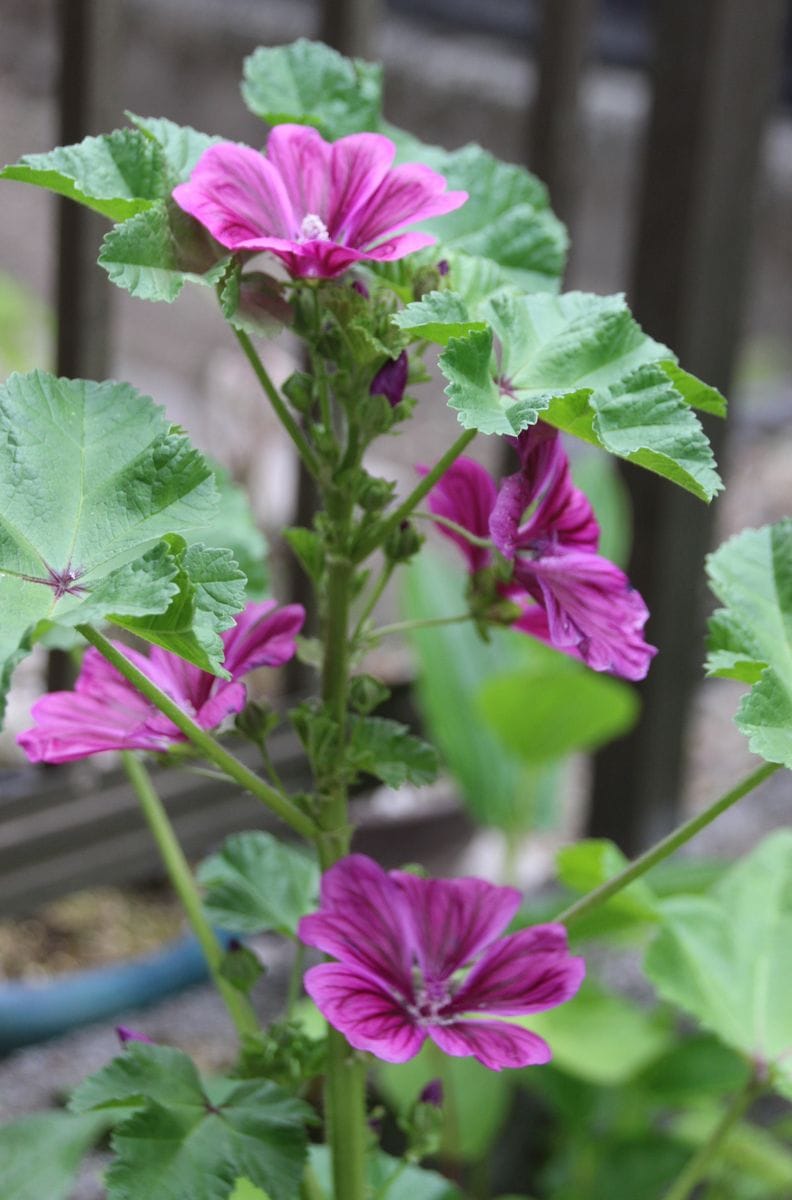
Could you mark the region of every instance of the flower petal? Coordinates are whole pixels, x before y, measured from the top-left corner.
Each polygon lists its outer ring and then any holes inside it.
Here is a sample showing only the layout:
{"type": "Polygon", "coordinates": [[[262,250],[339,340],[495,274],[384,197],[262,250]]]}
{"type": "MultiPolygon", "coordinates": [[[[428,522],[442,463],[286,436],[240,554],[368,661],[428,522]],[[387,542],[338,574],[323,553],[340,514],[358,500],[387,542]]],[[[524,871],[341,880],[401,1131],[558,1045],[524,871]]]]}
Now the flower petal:
{"type": "Polygon", "coordinates": [[[262,154],[252,148],[234,143],[218,143],[207,148],[200,157],[189,180],[173,189],[173,198],[182,209],[200,221],[221,244],[233,250],[248,246],[251,239],[271,237],[290,239],[295,238],[302,215],[298,218],[295,214],[286,189],[278,171],[262,154]]]}
{"type": "Polygon", "coordinates": [[[330,176],[333,147],[323,139],[316,129],[305,125],[283,124],[274,127],[268,136],[266,154],[269,162],[279,174],[288,197],[298,228],[306,214],[318,215],[326,226],[329,220],[331,191],[330,176]]]}
{"type": "Polygon", "coordinates": [[[371,197],[376,193],[392,164],[396,149],[392,140],[380,134],[363,132],[338,139],[331,147],[330,176],[330,202],[327,224],[331,239],[360,245],[351,232],[358,220],[365,215],[371,197]]]}
{"type": "Polygon", "coordinates": [[[149,728],[147,721],[154,710],[134,689],[112,683],[103,695],[90,695],[76,691],[54,692],[44,696],[33,705],[31,714],[36,726],[19,734],[17,740],[31,762],[65,763],[110,750],[135,749],[164,752],[175,741],[185,740],[174,726],[172,735],[149,728]]]}
{"type": "Polygon", "coordinates": [[[331,964],[325,964],[309,969],[304,980],[306,991],[330,1024],[341,1032],[355,1049],[367,1051],[388,1062],[404,1062],[414,1057],[425,1040],[426,1034],[412,1023],[404,1010],[386,990],[370,977],[350,966],[331,964]]]}
{"type": "Polygon", "coordinates": [[[406,873],[392,872],[391,876],[402,890],[406,899],[416,955],[425,979],[430,982],[442,982],[475,957],[507,926],[520,905],[521,893],[512,887],[498,887],[478,878],[426,879],[406,873]]]}
{"type": "Polygon", "coordinates": [[[449,1015],[473,1012],[519,1015],[540,1011],[559,1005],[575,995],[585,975],[584,959],[569,955],[565,929],[557,924],[525,929],[499,940],[487,951],[472,970],[446,1009],[449,1015]]]}
{"type": "Polygon", "coordinates": [[[275,667],[282,665],[291,659],[295,652],[295,639],[304,624],[305,610],[300,604],[287,605],[279,608],[273,599],[255,603],[251,603],[236,617],[234,626],[222,634],[225,649],[224,666],[235,680],[253,670],[264,666],[275,667]]]}
{"type": "MultiPolygon", "coordinates": [[[[428,504],[430,511],[455,523],[468,530],[477,537],[488,538],[490,530],[490,518],[497,495],[496,485],[487,470],[476,461],[463,457],[455,461],[429,493],[428,504]]],[[[491,557],[490,551],[484,547],[474,546],[461,535],[438,524],[438,530],[458,546],[468,561],[469,570],[474,573],[488,565],[491,557]]],[[[418,467],[420,473],[425,474],[428,468],[418,467]]]]}
{"type": "Polygon", "coordinates": [[[542,605],[546,613],[552,644],[563,650],[575,650],[593,670],[610,671],[633,681],[644,678],[656,649],[644,640],[643,629],[649,614],[644,601],[620,569],[602,556],[585,551],[559,550],[532,560],[519,559],[514,578],[542,605]]]}
{"type": "Polygon", "coordinates": [[[319,912],[302,918],[297,932],[301,940],[339,959],[342,963],[355,965],[406,997],[412,994],[412,965],[413,937],[403,892],[394,880],[374,861],[363,855],[350,855],[323,874],[321,885],[321,906],[319,912]]]}
{"type": "Polygon", "coordinates": [[[469,198],[466,192],[445,192],[445,178],[423,164],[404,164],[389,171],[376,190],[358,208],[347,225],[346,240],[360,247],[366,247],[407,225],[450,212],[462,205],[469,198]]]}
{"type": "Polygon", "coordinates": [[[519,1026],[500,1021],[482,1021],[460,1021],[447,1025],[429,1027],[427,1031],[433,1042],[446,1054],[463,1057],[474,1057],[485,1066],[496,1071],[506,1068],[517,1068],[548,1063],[552,1056],[550,1048],[544,1040],[536,1034],[519,1026]]]}

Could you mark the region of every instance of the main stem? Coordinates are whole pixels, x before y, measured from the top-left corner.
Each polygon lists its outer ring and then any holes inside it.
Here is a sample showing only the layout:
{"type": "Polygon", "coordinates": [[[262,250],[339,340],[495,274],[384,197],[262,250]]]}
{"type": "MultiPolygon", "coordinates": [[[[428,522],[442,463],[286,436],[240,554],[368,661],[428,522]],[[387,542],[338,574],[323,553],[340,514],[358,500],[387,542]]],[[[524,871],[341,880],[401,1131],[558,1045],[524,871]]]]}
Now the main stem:
{"type": "Polygon", "coordinates": [[[269,399],[281,423],[293,442],[298,453],[310,475],[316,478],[320,471],[314,454],[306,438],[271,379],[256,351],[250,338],[244,331],[235,328],[234,333],[258,380],[269,399]]]}
{"type": "Polygon", "coordinates": [[[754,1099],[760,1094],[761,1086],[753,1076],[743,1088],[737,1093],[708,1138],[684,1168],[662,1200],[688,1200],[693,1189],[705,1176],[708,1169],[718,1154],[725,1139],[733,1127],[738,1122],[754,1099]]]}
{"type": "Polygon", "coordinates": [[[761,767],[751,773],[702,812],[689,820],[636,859],[621,872],[574,903],[555,918],[559,922],[568,925],[586,915],[673,853],[724,812],[780,768],[780,764],[764,763],[761,767]]]}
{"type": "Polygon", "coordinates": [[[108,662],[142,694],[154,704],[201,752],[209,761],[259,799],[297,832],[310,841],[318,831],[313,821],[287,797],[267,783],[226,750],[208,733],[193,721],[178,705],[95,628],[87,624],[77,626],[78,632],[99,651],[108,662]]]}
{"type": "Polygon", "coordinates": [[[160,797],[154,789],[147,769],[134,752],[124,751],[121,756],[124,767],[139,800],[142,811],[156,843],[169,878],[180,900],[192,929],[200,944],[210,972],[240,1039],[259,1031],[259,1022],[247,998],[222,977],[221,968],[224,951],[205,915],[199,893],[193,875],[160,797]]]}
{"type": "MultiPolygon", "coordinates": [[[[323,780],[319,780],[322,803],[319,818],[323,831],[317,839],[320,864],[324,872],[348,852],[349,838],[347,793],[342,771],[344,760],[349,667],[349,608],[354,565],[340,552],[329,554],[324,631],[324,654],[322,674],[322,698],[336,724],[336,752],[323,780]]],[[[364,1200],[366,1193],[365,1153],[366,1143],[364,1070],[343,1035],[332,1027],[328,1029],[325,1103],[328,1142],[331,1148],[335,1196],[342,1200],[364,1200]]],[[[349,519],[348,511],[339,514],[337,524],[340,543],[345,540],[349,519]]]]}

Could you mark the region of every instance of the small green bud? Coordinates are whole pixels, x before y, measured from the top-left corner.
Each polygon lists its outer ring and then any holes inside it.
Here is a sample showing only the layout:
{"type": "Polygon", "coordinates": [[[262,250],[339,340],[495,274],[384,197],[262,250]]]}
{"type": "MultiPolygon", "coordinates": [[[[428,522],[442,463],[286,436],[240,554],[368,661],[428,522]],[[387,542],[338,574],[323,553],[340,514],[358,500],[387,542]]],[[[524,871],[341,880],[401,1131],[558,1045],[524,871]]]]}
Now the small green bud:
{"type": "Polygon", "coordinates": [[[409,521],[404,521],[388,537],[383,547],[383,552],[390,561],[394,563],[406,562],[417,553],[425,539],[409,521]]]}
{"type": "Polygon", "coordinates": [[[389,503],[393,496],[396,485],[391,481],[373,477],[368,477],[360,490],[358,497],[358,503],[365,511],[373,513],[379,512],[389,503]]]}
{"type": "Polygon", "coordinates": [[[350,683],[349,696],[350,707],[361,715],[366,716],[387,700],[390,695],[390,690],[378,680],[369,675],[363,674],[353,677],[350,683]]]}
{"type": "Polygon", "coordinates": [[[314,384],[313,377],[304,371],[295,371],[285,382],[282,388],[283,392],[295,410],[303,414],[309,413],[314,403],[314,384]]]}
{"type": "Polygon", "coordinates": [[[255,744],[260,746],[279,723],[281,718],[270,706],[251,700],[240,713],[236,716],[234,724],[238,732],[255,744]]]}

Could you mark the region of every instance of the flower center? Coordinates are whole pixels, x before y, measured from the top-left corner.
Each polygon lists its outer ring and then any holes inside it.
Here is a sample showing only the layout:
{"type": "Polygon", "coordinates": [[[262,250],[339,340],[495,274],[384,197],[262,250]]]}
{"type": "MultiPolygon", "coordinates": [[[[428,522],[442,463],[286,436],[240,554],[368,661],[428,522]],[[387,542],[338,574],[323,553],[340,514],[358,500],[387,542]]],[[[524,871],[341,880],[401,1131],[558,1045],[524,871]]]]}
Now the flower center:
{"type": "Polygon", "coordinates": [[[298,243],[302,243],[314,240],[325,241],[329,241],[329,233],[327,228],[322,219],[316,213],[308,213],[303,217],[297,238],[298,243]]]}
{"type": "Polygon", "coordinates": [[[403,1000],[405,1010],[417,1026],[452,1024],[454,1019],[442,1015],[443,1011],[450,1002],[453,994],[453,986],[448,983],[426,981],[418,968],[413,967],[413,995],[411,1000],[403,1000]]]}

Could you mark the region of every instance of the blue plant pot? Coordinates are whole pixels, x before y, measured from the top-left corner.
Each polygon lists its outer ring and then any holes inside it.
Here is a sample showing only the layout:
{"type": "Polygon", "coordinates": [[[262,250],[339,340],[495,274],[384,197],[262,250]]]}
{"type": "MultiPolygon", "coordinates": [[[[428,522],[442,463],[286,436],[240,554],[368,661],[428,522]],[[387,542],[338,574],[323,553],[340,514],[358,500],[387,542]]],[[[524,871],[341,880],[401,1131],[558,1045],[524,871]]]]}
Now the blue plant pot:
{"type": "MultiPolygon", "coordinates": [[[[0,984],[0,1053],[51,1038],[83,1025],[107,1019],[133,1008],[146,1006],[208,978],[208,970],[198,941],[191,934],[168,944],[161,949],[128,961],[67,973],[39,983],[13,981],[0,984]]],[[[227,944],[230,935],[222,934],[222,941],[227,944]]]]}

